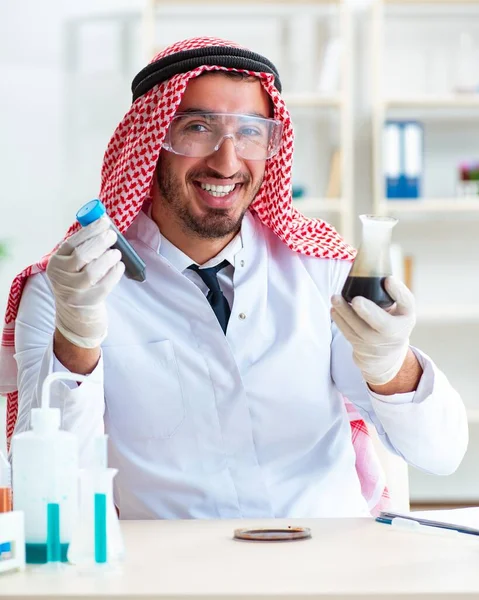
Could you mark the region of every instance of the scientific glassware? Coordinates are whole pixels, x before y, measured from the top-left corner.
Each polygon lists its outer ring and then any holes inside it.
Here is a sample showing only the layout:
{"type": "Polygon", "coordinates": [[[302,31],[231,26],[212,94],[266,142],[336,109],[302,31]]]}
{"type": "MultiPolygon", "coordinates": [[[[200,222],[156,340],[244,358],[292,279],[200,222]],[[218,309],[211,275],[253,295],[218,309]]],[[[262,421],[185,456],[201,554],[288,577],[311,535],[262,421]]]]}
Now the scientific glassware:
{"type": "MultiPolygon", "coordinates": [[[[117,236],[117,240],[112,248],[117,249],[121,252],[122,260],[125,265],[125,273],[128,277],[137,281],[142,282],[146,280],[146,265],[125,237],[121,234],[112,221],[110,221],[110,228],[116,232],[117,236]]],[[[107,215],[105,207],[99,199],[94,199],[89,202],[80,208],[76,215],[77,220],[83,228],[92,223],[103,216],[107,215]]]]}
{"type": "Polygon", "coordinates": [[[82,568],[84,573],[95,572],[95,567],[106,567],[110,570],[116,570],[124,555],[124,547],[118,517],[113,498],[113,479],[117,473],[117,469],[107,468],[107,435],[97,437],[94,442],[95,453],[93,467],[80,471],[80,505],[79,518],[68,551],[68,561],[82,568]]]}
{"type": "Polygon", "coordinates": [[[362,296],[372,301],[382,308],[387,308],[393,305],[394,301],[384,289],[384,279],[392,274],[390,247],[392,229],[399,221],[393,217],[369,215],[359,215],[362,223],[362,239],[359,250],[342,290],[342,296],[350,303],[355,296],[362,296]]]}

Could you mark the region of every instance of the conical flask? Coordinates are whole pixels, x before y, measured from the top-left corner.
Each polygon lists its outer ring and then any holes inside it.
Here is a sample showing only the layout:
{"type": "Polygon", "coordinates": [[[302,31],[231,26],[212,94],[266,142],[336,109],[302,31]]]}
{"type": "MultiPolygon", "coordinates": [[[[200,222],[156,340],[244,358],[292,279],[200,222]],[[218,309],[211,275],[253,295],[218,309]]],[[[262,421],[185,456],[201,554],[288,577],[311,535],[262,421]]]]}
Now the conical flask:
{"type": "Polygon", "coordinates": [[[393,217],[367,215],[359,215],[362,223],[362,238],[360,247],[342,291],[343,298],[350,303],[355,296],[362,296],[372,301],[382,308],[389,308],[395,302],[384,289],[384,281],[392,272],[390,249],[392,229],[399,220],[393,217]]]}

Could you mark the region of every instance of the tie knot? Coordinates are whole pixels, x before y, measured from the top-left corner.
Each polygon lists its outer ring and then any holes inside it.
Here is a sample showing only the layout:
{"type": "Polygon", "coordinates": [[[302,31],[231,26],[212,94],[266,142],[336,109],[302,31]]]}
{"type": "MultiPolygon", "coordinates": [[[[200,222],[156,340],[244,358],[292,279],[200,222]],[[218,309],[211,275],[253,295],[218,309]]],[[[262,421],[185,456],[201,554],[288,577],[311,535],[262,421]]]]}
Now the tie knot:
{"type": "Polygon", "coordinates": [[[203,281],[212,292],[222,292],[217,279],[217,273],[224,268],[229,264],[227,260],[225,260],[215,266],[207,268],[201,268],[194,264],[190,265],[188,268],[195,271],[200,276],[203,281]]]}

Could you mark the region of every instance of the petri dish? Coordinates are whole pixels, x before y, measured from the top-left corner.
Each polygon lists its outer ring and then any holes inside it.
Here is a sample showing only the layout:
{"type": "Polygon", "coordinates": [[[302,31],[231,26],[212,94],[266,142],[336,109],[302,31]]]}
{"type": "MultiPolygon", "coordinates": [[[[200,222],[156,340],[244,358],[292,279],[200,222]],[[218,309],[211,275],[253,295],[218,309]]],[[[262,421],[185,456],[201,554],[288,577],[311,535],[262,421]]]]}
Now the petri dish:
{"type": "Polygon", "coordinates": [[[293,541],[311,538],[311,532],[310,528],[304,527],[289,527],[285,528],[265,528],[249,529],[247,528],[235,529],[234,534],[234,539],[250,541],[271,541],[275,542],[284,541],[293,541]]]}

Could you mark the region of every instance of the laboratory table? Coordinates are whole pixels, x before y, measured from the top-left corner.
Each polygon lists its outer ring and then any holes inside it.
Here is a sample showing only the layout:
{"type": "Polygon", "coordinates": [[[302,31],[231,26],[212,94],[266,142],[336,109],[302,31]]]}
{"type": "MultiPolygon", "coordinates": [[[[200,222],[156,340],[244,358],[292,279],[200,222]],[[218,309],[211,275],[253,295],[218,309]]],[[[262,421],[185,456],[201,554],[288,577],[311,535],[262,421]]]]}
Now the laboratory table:
{"type": "Polygon", "coordinates": [[[315,598],[335,600],[372,599],[438,599],[447,600],[479,598],[479,538],[470,535],[442,536],[401,530],[365,519],[315,519],[220,521],[123,521],[122,527],[127,553],[121,571],[116,573],[82,573],[77,566],[68,565],[59,573],[38,572],[29,568],[24,572],[0,575],[0,597],[20,599],[34,598],[69,599],[184,599],[271,600],[275,598],[294,600],[315,598]],[[312,530],[312,539],[290,542],[253,542],[232,540],[234,528],[243,527],[307,526],[312,530]]]}

